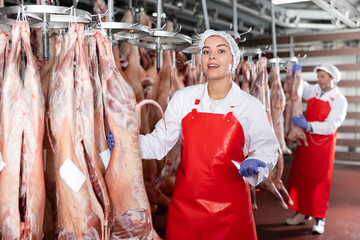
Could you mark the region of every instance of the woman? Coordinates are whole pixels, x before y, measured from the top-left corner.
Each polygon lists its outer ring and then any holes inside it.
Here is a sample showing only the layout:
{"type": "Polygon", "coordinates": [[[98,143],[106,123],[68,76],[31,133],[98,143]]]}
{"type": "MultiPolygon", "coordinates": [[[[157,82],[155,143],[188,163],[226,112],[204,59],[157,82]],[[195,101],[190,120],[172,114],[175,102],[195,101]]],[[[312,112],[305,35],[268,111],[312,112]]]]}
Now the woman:
{"type": "MultiPolygon", "coordinates": [[[[293,217],[286,220],[286,225],[297,225],[311,219],[311,217],[315,217],[315,223],[312,229],[312,234],[323,234],[325,225],[325,217],[327,209],[334,162],[336,141],[337,129],[345,119],[347,108],[347,101],[336,85],[340,80],[341,76],[340,72],[333,64],[325,64],[314,69],[317,74],[318,84],[311,85],[304,81],[303,99],[308,101],[306,113],[305,117],[301,115],[293,117],[292,121],[296,126],[301,127],[306,131],[306,136],[309,146],[298,146],[295,153],[293,162],[288,181],[287,188],[294,203],[291,208],[297,211],[293,217]]],[[[301,65],[294,65],[293,70],[301,70],[301,65]]]]}
{"type": "Polygon", "coordinates": [[[241,176],[255,186],[264,179],[276,164],[278,144],[276,137],[267,120],[264,108],[258,100],[242,91],[232,80],[240,57],[240,52],[234,40],[228,33],[208,30],[203,33],[201,44],[201,60],[203,71],[207,79],[207,83],[193,86],[177,91],[167,107],[165,114],[167,130],[165,130],[163,121],[158,122],[154,131],[150,134],[140,137],[140,150],[142,159],[162,159],[177,141],[180,136],[182,141],[182,159],[177,171],[176,180],[174,191],[170,204],[165,238],[169,240],[182,239],[256,239],[256,233],[251,206],[248,184],[241,176]],[[239,174],[231,160],[241,162],[239,174]]]}
{"type": "Polygon", "coordinates": [[[177,171],[174,192],[170,202],[165,240],[238,239],[256,239],[256,232],[251,205],[248,182],[255,186],[265,179],[276,164],[277,158],[278,141],[267,119],[263,105],[258,100],[244,92],[232,81],[240,56],[240,52],[234,40],[228,33],[208,30],[203,33],[201,44],[201,59],[203,71],[207,79],[207,83],[188,87],[177,91],[169,103],[165,113],[166,131],[162,119],[158,122],[154,131],[150,134],[140,136],[139,142],[142,159],[162,159],[174,145],[181,135],[182,159],[177,171]],[[232,160],[241,163],[239,172],[232,160]]]}

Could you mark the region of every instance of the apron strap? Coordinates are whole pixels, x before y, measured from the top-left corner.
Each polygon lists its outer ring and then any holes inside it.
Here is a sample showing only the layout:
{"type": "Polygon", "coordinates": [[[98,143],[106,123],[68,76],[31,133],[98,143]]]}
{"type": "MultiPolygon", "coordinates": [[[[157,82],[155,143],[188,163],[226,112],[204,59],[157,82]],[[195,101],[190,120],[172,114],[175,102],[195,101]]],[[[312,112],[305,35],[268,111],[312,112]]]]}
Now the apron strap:
{"type": "Polygon", "coordinates": [[[230,106],[230,110],[226,115],[225,119],[229,121],[229,120],[231,116],[232,114],[233,116],[233,112],[235,108],[234,106],[230,106]]]}
{"type": "Polygon", "coordinates": [[[192,111],[193,113],[198,111],[197,110],[199,106],[200,100],[198,99],[196,99],[193,105],[192,111]]]}

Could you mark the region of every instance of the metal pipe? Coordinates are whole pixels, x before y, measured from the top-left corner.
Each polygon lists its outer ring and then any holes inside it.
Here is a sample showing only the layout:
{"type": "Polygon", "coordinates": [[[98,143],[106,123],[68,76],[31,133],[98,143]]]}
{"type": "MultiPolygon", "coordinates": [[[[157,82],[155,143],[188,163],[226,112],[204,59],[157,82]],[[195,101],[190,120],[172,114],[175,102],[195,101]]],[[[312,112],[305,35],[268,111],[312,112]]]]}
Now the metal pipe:
{"type": "Polygon", "coordinates": [[[207,5],[206,0],[202,0],[202,5],[204,18],[205,30],[206,30],[210,29],[209,20],[207,8],[207,5]]]}
{"type": "Polygon", "coordinates": [[[276,37],[276,33],[275,18],[274,5],[275,4],[271,3],[271,18],[272,30],[272,34],[273,50],[273,57],[276,58],[277,58],[277,46],[276,37]]]}
{"type": "Polygon", "coordinates": [[[49,60],[49,32],[47,18],[46,14],[44,14],[44,18],[42,23],[41,26],[42,35],[43,45],[43,60],[45,60],[45,61],[49,60]]]}
{"type": "Polygon", "coordinates": [[[157,37],[156,40],[156,54],[157,52],[156,64],[157,72],[159,72],[161,67],[161,59],[162,55],[161,52],[162,54],[161,50],[160,37],[157,37]]]}
{"type": "Polygon", "coordinates": [[[108,16],[108,22],[114,22],[114,1],[112,0],[108,0],[108,11],[109,9],[108,16]]]}
{"type": "Polygon", "coordinates": [[[238,31],[238,23],[237,8],[237,0],[233,0],[233,31],[237,33],[238,31]]]}
{"type": "MultiPolygon", "coordinates": [[[[43,20],[41,26],[42,35],[43,47],[43,60],[47,61],[48,59],[49,61],[49,32],[48,23],[47,14],[44,13],[43,16],[43,20]]],[[[47,5],[47,1],[45,0],[41,0],[41,5],[47,5]]]]}
{"type": "Polygon", "coordinates": [[[161,23],[162,7],[162,0],[157,0],[157,28],[160,29],[161,27],[161,23]]]}
{"type": "MultiPolygon", "coordinates": [[[[161,67],[161,60],[162,56],[161,51],[160,37],[157,37],[156,42],[156,52],[157,56],[156,63],[157,72],[159,72],[161,67]]],[[[157,28],[160,29],[161,29],[161,24],[162,6],[162,0],[158,0],[157,3],[157,28]]]]}
{"type": "Polygon", "coordinates": [[[292,36],[291,35],[289,40],[290,40],[289,44],[290,42],[290,57],[294,57],[295,56],[294,51],[294,37],[292,36]]]}

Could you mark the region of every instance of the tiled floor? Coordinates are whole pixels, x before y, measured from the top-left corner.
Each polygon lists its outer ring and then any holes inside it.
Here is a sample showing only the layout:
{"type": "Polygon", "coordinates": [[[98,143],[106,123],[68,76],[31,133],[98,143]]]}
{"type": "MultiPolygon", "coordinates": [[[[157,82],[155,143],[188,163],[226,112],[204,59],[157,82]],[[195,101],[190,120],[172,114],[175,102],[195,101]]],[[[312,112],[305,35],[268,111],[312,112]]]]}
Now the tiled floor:
{"type": "MultiPolygon", "coordinates": [[[[294,210],[284,210],[269,194],[261,193],[257,197],[258,210],[254,212],[255,221],[259,240],[283,240],[287,239],[296,240],[339,240],[351,240],[360,239],[360,166],[347,165],[339,164],[335,164],[332,183],[329,205],[326,221],[325,233],[322,235],[312,235],[311,232],[313,221],[309,222],[305,225],[293,226],[285,226],[284,222],[286,218],[290,217],[294,214],[294,210]]],[[[166,220],[166,214],[154,214],[154,225],[160,236],[163,237],[166,220]]],[[[286,182],[291,165],[291,161],[286,159],[283,177],[283,181],[286,182]]]]}

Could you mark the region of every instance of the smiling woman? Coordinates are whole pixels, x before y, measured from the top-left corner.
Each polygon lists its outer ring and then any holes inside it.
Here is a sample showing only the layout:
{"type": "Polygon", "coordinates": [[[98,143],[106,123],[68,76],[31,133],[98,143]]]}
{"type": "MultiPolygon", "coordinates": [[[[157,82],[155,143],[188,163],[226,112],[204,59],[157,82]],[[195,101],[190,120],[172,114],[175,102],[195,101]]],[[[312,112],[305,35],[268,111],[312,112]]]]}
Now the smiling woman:
{"type": "Polygon", "coordinates": [[[207,83],[184,88],[176,92],[169,103],[165,113],[166,130],[163,121],[158,122],[154,131],[146,135],[139,135],[140,151],[142,159],[162,159],[181,136],[181,161],[176,174],[176,181],[170,204],[165,239],[170,240],[185,239],[192,240],[205,239],[209,240],[226,239],[256,239],[256,232],[251,205],[248,182],[255,186],[265,179],[276,164],[277,156],[278,142],[269,124],[263,107],[260,102],[240,89],[232,80],[240,58],[240,52],[235,41],[228,33],[208,30],[203,33],[201,41],[201,61],[204,74],[207,79],[207,83]]]}

